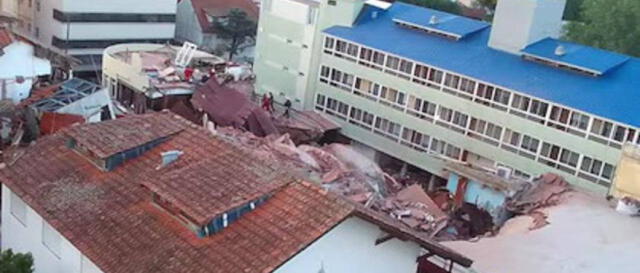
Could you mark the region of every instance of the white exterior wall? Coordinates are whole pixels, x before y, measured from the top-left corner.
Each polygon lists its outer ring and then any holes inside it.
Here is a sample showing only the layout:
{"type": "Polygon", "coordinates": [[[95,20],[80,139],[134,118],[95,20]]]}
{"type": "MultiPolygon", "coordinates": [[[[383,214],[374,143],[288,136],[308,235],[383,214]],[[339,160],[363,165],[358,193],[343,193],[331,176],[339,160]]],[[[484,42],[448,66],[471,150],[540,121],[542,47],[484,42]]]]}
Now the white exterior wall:
{"type": "MultiPolygon", "coordinates": [[[[177,0],[136,0],[135,4],[128,0],[33,0],[40,2],[40,9],[35,11],[36,15],[34,21],[34,34],[37,27],[39,35],[36,37],[43,45],[52,46],[52,37],[55,36],[63,40],[69,39],[74,40],[102,40],[125,39],[172,39],[175,35],[175,23],[154,22],[150,23],[120,23],[116,22],[92,23],[73,22],[68,24],[53,19],[54,8],[63,12],[90,13],[129,13],[152,14],[176,14],[177,0]]],[[[88,54],[99,55],[103,52],[101,47],[93,49],[59,49],[71,55],[84,55],[88,54]]]]}
{"type": "Polygon", "coordinates": [[[49,75],[51,72],[51,63],[47,60],[38,58],[34,56],[34,48],[29,44],[22,42],[16,42],[4,48],[5,55],[0,56],[0,89],[3,82],[6,89],[7,98],[16,103],[26,98],[30,95],[31,88],[35,77],[42,75],[49,75]],[[16,76],[21,76],[26,79],[23,83],[16,82],[16,76]]]}
{"type": "Polygon", "coordinates": [[[357,272],[378,273],[415,273],[417,268],[416,260],[421,250],[420,246],[412,242],[399,240],[394,238],[376,246],[375,240],[386,234],[375,225],[358,218],[349,218],[319,239],[303,251],[276,270],[275,273],[300,273],[305,272],[314,273],[318,272],[333,273],[353,273],[357,272]],[[325,271],[320,271],[322,267],[325,271]]]}
{"type": "Polygon", "coordinates": [[[97,122],[101,121],[101,111],[102,107],[107,106],[109,109],[111,114],[111,118],[115,120],[114,109],[108,88],[103,88],[103,89],[82,99],[61,108],[56,111],[58,113],[62,113],[78,115],[85,117],[87,122],[97,122]]]}
{"type": "Polygon", "coordinates": [[[191,0],[184,0],[179,3],[177,7],[176,18],[176,30],[175,36],[177,40],[182,41],[188,41],[201,46],[203,45],[204,39],[201,26],[200,25],[193,7],[191,0]]]}
{"type": "Polygon", "coordinates": [[[43,218],[27,205],[26,223],[22,223],[11,213],[10,202],[12,193],[8,187],[2,184],[2,251],[10,248],[16,252],[20,252],[24,253],[29,252],[33,255],[35,266],[35,273],[100,273],[102,271],[86,257],[66,239],[62,236],[61,249],[59,257],[53,254],[43,243],[42,236],[44,223],[43,218]]]}
{"type": "Polygon", "coordinates": [[[497,5],[492,27],[491,38],[490,36],[489,45],[494,48],[512,53],[519,54],[520,50],[532,43],[548,37],[552,37],[556,38],[560,35],[562,28],[562,18],[566,2],[566,0],[500,0],[497,5]]]}

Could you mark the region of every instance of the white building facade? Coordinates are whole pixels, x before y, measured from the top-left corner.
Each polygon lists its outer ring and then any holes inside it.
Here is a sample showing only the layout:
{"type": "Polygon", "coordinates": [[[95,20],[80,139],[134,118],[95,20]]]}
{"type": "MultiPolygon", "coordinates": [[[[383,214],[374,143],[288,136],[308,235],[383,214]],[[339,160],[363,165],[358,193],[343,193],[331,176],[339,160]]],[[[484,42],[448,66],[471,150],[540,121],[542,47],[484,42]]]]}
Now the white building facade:
{"type": "Polygon", "coordinates": [[[165,43],[173,40],[175,28],[176,0],[141,0],[133,2],[126,0],[81,0],[35,0],[35,10],[33,35],[44,45],[51,46],[76,58],[84,63],[76,71],[91,71],[100,70],[100,65],[103,49],[114,44],[130,42],[146,42],[165,43]]]}
{"type": "Polygon", "coordinates": [[[11,248],[14,252],[24,253],[29,252],[33,255],[35,271],[37,273],[98,273],[102,272],[97,266],[86,257],[74,246],[28,205],[23,200],[4,185],[2,185],[2,224],[1,228],[2,236],[1,246],[3,251],[11,248]]]}
{"type": "Polygon", "coordinates": [[[0,99],[9,99],[16,103],[30,96],[31,89],[38,76],[51,75],[51,65],[49,61],[44,59],[38,58],[34,56],[34,47],[27,43],[20,41],[16,41],[2,49],[4,54],[0,56],[0,87],[1,91],[0,99]]]}

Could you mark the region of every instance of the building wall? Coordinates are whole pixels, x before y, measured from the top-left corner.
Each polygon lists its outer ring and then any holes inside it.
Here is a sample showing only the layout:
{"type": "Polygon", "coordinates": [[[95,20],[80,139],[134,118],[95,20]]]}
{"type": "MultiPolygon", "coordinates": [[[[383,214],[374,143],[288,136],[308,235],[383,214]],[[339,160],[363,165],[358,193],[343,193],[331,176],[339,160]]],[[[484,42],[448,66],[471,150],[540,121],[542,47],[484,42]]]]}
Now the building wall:
{"type": "Polygon", "coordinates": [[[85,117],[87,122],[97,122],[101,121],[101,113],[102,108],[106,106],[110,111],[112,115],[111,119],[115,119],[114,110],[113,104],[110,96],[108,88],[104,88],[99,91],[63,107],[55,112],[62,113],[78,115],[85,117]]]}
{"type": "Polygon", "coordinates": [[[24,42],[16,42],[4,48],[4,55],[0,56],[0,89],[5,88],[7,98],[12,100],[16,103],[26,98],[30,95],[32,85],[34,82],[34,78],[40,75],[49,75],[51,72],[51,66],[48,60],[41,59],[34,56],[34,47],[24,42]],[[18,83],[15,76],[22,76],[26,80],[22,83],[18,83]]]}
{"type": "Polygon", "coordinates": [[[420,246],[412,242],[399,240],[395,238],[378,245],[374,244],[376,240],[385,234],[376,226],[358,218],[349,218],[327,233],[303,251],[276,270],[275,273],[323,272],[332,273],[346,273],[359,272],[378,273],[401,272],[412,273],[416,271],[417,265],[416,260],[421,250],[420,246]]]}
{"type": "Polygon", "coordinates": [[[202,46],[204,41],[203,32],[198,20],[193,6],[191,0],[184,0],[178,3],[176,17],[176,35],[175,33],[176,40],[184,42],[184,41],[188,41],[197,45],[202,46]]]}
{"type": "MultiPolygon", "coordinates": [[[[495,224],[502,224],[507,218],[506,212],[503,207],[506,199],[506,194],[502,192],[486,186],[479,182],[472,179],[469,179],[464,196],[464,201],[475,205],[488,211],[493,217],[495,224]]],[[[457,192],[457,188],[461,177],[455,173],[451,173],[447,184],[447,188],[454,196],[457,192]]]]}
{"type": "Polygon", "coordinates": [[[624,147],[623,154],[619,163],[611,194],[617,198],[630,197],[640,200],[640,147],[635,145],[628,145],[624,147]]]}
{"type": "Polygon", "coordinates": [[[61,236],[59,254],[54,254],[48,247],[43,244],[43,231],[44,225],[48,225],[43,218],[27,205],[26,208],[26,221],[22,222],[15,216],[11,212],[11,199],[16,197],[7,186],[2,185],[2,250],[11,249],[15,252],[19,252],[24,253],[29,252],[34,256],[35,269],[35,273],[100,273],[99,268],[94,264],[67,240],[61,236]]]}
{"type": "Polygon", "coordinates": [[[256,89],[259,94],[273,93],[275,100],[282,103],[288,98],[293,102],[293,108],[303,108],[305,97],[304,89],[309,79],[308,72],[311,68],[310,58],[317,26],[317,15],[310,17],[310,9],[316,9],[317,4],[286,0],[266,0],[261,5],[261,13],[258,26],[255,67],[257,78],[256,89]]]}
{"type": "Polygon", "coordinates": [[[73,13],[133,14],[176,14],[176,0],[142,0],[133,5],[128,0],[112,0],[108,1],[96,0],[85,0],[81,1],[69,0],[35,0],[36,4],[36,14],[34,22],[36,36],[44,45],[52,46],[73,56],[92,55],[101,55],[104,46],[97,46],[91,45],[79,47],[73,45],[74,41],[108,41],[112,40],[123,41],[131,40],[135,41],[146,40],[170,40],[174,38],[175,32],[175,22],[62,22],[54,18],[54,9],[62,12],[73,13]],[[54,45],[54,36],[61,40],[60,44],[54,45]],[[72,48],[65,48],[69,39],[72,48]]]}

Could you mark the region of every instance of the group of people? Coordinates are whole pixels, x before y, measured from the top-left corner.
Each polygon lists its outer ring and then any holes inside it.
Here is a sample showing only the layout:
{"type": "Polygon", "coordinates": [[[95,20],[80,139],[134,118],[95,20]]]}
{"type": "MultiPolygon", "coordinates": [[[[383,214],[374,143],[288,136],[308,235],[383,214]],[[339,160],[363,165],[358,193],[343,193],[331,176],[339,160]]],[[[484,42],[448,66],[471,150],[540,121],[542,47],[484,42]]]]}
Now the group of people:
{"type": "MultiPolygon", "coordinates": [[[[268,94],[265,93],[262,98],[262,108],[266,111],[272,114],[275,114],[274,101],[273,95],[270,91],[268,94]]],[[[283,115],[284,117],[289,118],[290,118],[290,108],[292,107],[292,103],[287,97],[287,99],[284,104],[285,109],[283,115]]]]}

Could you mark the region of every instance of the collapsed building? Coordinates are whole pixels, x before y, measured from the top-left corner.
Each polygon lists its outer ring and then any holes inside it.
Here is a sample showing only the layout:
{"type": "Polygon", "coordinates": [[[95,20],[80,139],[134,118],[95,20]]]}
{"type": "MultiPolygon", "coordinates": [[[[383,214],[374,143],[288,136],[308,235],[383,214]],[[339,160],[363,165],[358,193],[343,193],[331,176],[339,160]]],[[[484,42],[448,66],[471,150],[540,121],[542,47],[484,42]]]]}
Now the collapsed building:
{"type": "Polygon", "coordinates": [[[33,253],[36,267],[63,272],[79,272],[80,268],[94,272],[264,272],[291,273],[311,270],[321,272],[330,269],[337,272],[350,272],[356,267],[370,272],[414,272],[419,260],[422,267],[438,268],[438,272],[466,272],[473,262],[386,215],[367,208],[319,185],[291,176],[288,165],[266,160],[259,151],[218,136],[167,111],[157,113],[131,115],[115,120],[70,127],[44,138],[25,150],[14,162],[1,168],[3,246],[33,253]],[[56,156],[42,156],[43,152],[56,156]]]}

